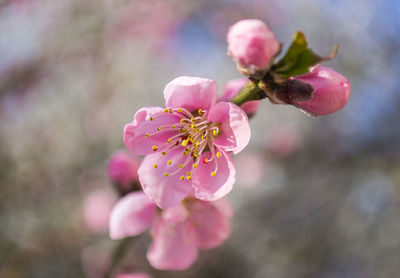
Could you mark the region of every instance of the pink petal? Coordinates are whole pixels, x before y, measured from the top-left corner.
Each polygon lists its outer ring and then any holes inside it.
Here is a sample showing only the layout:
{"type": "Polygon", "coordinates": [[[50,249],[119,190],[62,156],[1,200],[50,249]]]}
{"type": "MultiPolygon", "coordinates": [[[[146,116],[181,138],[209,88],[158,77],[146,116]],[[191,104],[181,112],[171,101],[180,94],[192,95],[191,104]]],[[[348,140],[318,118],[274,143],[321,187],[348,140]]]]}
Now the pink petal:
{"type": "MultiPolygon", "coordinates": [[[[211,176],[211,174],[215,169],[215,160],[208,162],[207,164],[202,162],[192,171],[193,184],[193,188],[195,188],[195,197],[199,199],[210,201],[216,200],[224,196],[231,191],[236,179],[236,171],[232,160],[229,154],[221,150],[221,158],[216,158],[218,165],[218,169],[215,176],[211,176]]],[[[204,158],[209,159],[211,158],[211,152],[207,152],[202,154],[202,161],[204,158]]]]}
{"type": "Polygon", "coordinates": [[[162,219],[167,222],[170,223],[176,224],[177,223],[185,221],[187,218],[189,213],[187,209],[183,204],[182,202],[174,206],[163,211],[162,215],[162,219]]]}
{"type": "Polygon", "coordinates": [[[135,272],[137,273],[122,273],[117,275],[116,278],[150,278],[152,277],[148,275],[148,274],[140,272],[135,272]]]}
{"type": "Polygon", "coordinates": [[[197,248],[195,244],[193,227],[186,221],[175,224],[173,224],[158,218],[155,222],[152,229],[153,241],[147,253],[147,258],[152,266],[157,269],[166,270],[183,270],[188,268],[193,264],[197,257],[197,248]]]}
{"type": "Polygon", "coordinates": [[[222,214],[226,217],[231,218],[233,217],[233,211],[232,207],[229,202],[227,198],[221,198],[217,200],[212,202],[213,206],[222,214]]]}
{"type": "Polygon", "coordinates": [[[222,124],[220,127],[222,132],[220,136],[216,139],[214,143],[222,148],[226,151],[233,151],[234,155],[238,153],[246,147],[250,139],[251,133],[247,115],[245,113],[241,108],[234,104],[229,102],[219,102],[211,108],[210,112],[208,115],[208,120],[214,122],[222,124]]]}
{"type": "MultiPolygon", "coordinates": [[[[249,80],[248,78],[239,78],[241,79],[236,79],[228,81],[225,85],[223,89],[223,95],[220,99],[220,101],[230,102],[238,93],[240,90],[249,80]]],[[[260,102],[261,101],[249,101],[241,105],[242,110],[248,115],[251,115],[256,113],[258,109],[260,102]]]]}
{"type": "Polygon", "coordinates": [[[135,115],[133,122],[125,126],[124,133],[124,142],[127,148],[135,155],[145,155],[153,152],[152,146],[158,146],[167,142],[168,138],[177,133],[176,131],[157,131],[157,128],[165,125],[169,126],[179,122],[180,118],[170,113],[166,113],[162,112],[163,109],[159,107],[146,107],[139,110],[135,115]],[[151,134],[156,134],[147,138],[145,137],[146,133],[151,134]],[[154,120],[152,122],[149,118],[154,116],[154,120]]]}
{"type": "Polygon", "coordinates": [[[182,76],[173,80],[167,84],[164,90],[164,96],[166,103],[166,107],[185,108],[191,112],[199,109],[208,110],[216,102],[217,90],[217,84],[212,80],[203,78],[195,77],[182,76]]]}
{"type": "Polygon", "coordinates": [[[119,239],[140,234],[147,229],[153,220],[156,207],[150,199],[141,191],[137,191],[129,194],[120,199],[112,211],[110,218],[110,237],[113,239],[119,239]]]}
{"type": "Polygon", "coordinates": [[[114,205],[116,202],[116,197],[112,191],[110,190],[99,189],[89,194],[85,200],[83,207],[83,219],[88,229],[93,233],[97,234],[106,233],[108,230],[109,220],[110,214],[114,205]]]}
{"type": "Polygon", "coordinates": [[[167,154],[163,156],[161,153],[155,153],[147,156],[143,159],[138,171],[139,179],[145,193],[161,208],[165,209],[174,206],[187,196],[192,190],[191,181],[186,179],[183,180],[179,179],[183,176],[186,176],[187,171],[191,170],[192,163],[189,163],[182,168],[178,168],[179,163],[183,165],[188,156],[182,156],[183,148],[179,148],[171,151],[167,151],[167,154]],[[167,164],[169,160],[173,163],[170,165],[167,164]],[[172,175],[166,176],[163,174],[168,173],[172,175]],[[157,168],[153,167],[157,164],[157,168]],[[178,171],[174,174],[171,173],[178,171]]]}
{"type": "Polygon", "coordinates": [[[195,233],[196,243],[199,248],[203,249],[207,249],[212,248],[218,246],[224,242],[229,236],[231,232],[231,225],[230,218],[214,206],[213,202],[202,201],[196,200],[198,201],[188,202],[188,207],[190,212],[190,216],[189,220],[194,227],[195,233]]]}

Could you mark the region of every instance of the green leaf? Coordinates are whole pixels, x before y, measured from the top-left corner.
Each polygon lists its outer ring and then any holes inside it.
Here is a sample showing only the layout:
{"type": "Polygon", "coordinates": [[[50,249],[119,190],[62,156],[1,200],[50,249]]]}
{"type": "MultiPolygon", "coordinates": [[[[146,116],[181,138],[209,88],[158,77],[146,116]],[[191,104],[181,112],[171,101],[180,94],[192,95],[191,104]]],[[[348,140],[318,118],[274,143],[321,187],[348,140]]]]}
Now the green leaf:
{"type": "Polygon", "coordinates": [[[331,60],[335,57],[338,50],[338,45],[334,46],[332,51],[329,56],[322,57],[314,53],[312,49],[308,48],[308,44],[305,35],[300,31],[296,32],[292,43],[284,57],[278,62],[272,66],[272,71],[280,77],[286,79],[292,76],[304,74],[309,72],[309,68],[314,65],[320,62],[324,61],[331,60]]]}

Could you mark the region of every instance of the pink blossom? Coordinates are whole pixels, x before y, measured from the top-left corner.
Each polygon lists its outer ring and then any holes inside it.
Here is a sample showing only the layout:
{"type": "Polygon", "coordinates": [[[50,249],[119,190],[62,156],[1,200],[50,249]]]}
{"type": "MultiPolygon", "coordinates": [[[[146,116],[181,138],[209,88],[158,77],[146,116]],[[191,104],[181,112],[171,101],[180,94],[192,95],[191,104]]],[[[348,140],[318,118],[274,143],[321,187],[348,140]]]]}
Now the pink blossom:
{"type": "Polygon", "coordinates": [[[230,27],[227,35],[228,47],[228,53],[233,59],[237,63],[246,68],[258,70],[263,70],[269,67],[270,61],[279,50],[280,46],[279,42],[277,41],[273,32],[271,32],[264,22],[256,19],[247,19],[245,20],[241,20],[230,27]]]}
{"type": "Polygon", "coordinates": [[[113,239],[120,239],[126,237],[138,235],[151,226],[151,232],[153,241],[147,252],[147,257],[150,263],[154,268],[168,270],[183,270],[188,268],[193,264],[197,257],[198,249],[209,249],[220,245],[229,237],[231,230],[231,224],[230,220],[233,214],[230,204],[223,198],[213,202],[204,201],[190,197],[178,204],[165,210],[156,210],[155,204],[149,199],[145,193],[139,191],[130,193],[122,198],[113,209],[110,220],[110,237],[113,239]]]}
{"type": "Polygon", "coordinates": [[[83,219],[86,226],[92,233],[99,234],[107,232],[108,228],[109,219],[110,213],[116,201],[116,198],[110,190],[99,189],[89,194],[86,198],[83,205],[83,219]]]}
{"type": "Polygon", "coordinates": [[[300,139],[298,133],[292,128],[294,127],[281,125],[270,129],[266,137],[266,147],[268,152],[277,157],[283,158],[289,155],[293,152],[299,147],[300,143],[300,139]]]}
{"type": "Polygon", "coordinates": [[[112,181],[120,186],[125,191],[129,190],[133,182],[138,181],[138,175],[137,173],[139,165],[139,161],[133,157],[130,153],[120,150],[122,151],[117,151],[113,153],[109,160],[108,167],[108,174],[111,180],[112,181]]]}
{"type": "MultiPolygon", "coordinates": [[[[239,78],[241,79],[236,79],[228,81],[224,87],[223,92],[223,96],[219,99],[222,101],[228,101],[232,100],[244,85],[249,82],[249,79],[245,78],[239,78]]],[[[240,106],[245,111],[247,115],[252,115],[256,113],[258,109],[260,102],[260,101],[256,100],[258,101],[249,101],[240,106]]]]}
{"type": "Polygon", "coordinates": [[[167,108],[153,107],[142,108],[135,114],[133,122],[125,126],[124,135],[124,142],[128,149],[135,155],[145,155],[138,170],[139,179],[145,193],[161,208],[166,208],[174,206],[194,191],[194,196],[199,199],[212,201],[221,198],[231,190],[235,180],[236,171],[229,152],[238,153],[248,144],[250,137],[250,129],[247,116],[241,108],[232,103],[226,102],[216,102],[217,84],[212,80],[195,77],[178,77],[165,86],[164,95],[167,108]]]}
{"type": "Polygon", "coordinates": [[[260,156],[254,153],[246,152],[237,156],[237,159],[235,160],[238,170],[238,183],[245,186],[251,187],[257,185],[265,174],[266,168],[265,166],[266,164],[260,156]]]}
{"type": "MultiPolygon", "coordinates": [[[[345,106],[350,96],[350,83],[344,76],[330,68],[329,68],[318,65],[313,68],[311,72],[307,74],[290,78],[290,80],[298,80],[310,84],[314,89],[313,97],[309,100],[305,101],[292,101],[295,105],[308,112],[317,115],[326,115],[337,111],[345,106]]],[[[289,91],[289,99],[293,93],[289,91]]]]}
{"type": "Polygon", "coordinates": [[[148,275],[148,274],[140,272],[135,272],[137,273],[122,273],[117,275],[116,278],[150,278],[152,277],[148,275]]]}

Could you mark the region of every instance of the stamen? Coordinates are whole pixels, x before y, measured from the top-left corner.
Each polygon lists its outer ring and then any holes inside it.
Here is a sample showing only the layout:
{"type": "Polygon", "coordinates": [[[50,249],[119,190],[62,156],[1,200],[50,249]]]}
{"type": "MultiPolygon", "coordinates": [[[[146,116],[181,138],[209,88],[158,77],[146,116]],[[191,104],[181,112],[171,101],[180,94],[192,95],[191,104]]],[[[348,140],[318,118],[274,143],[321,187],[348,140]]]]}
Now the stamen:
{"type": "Polygon", "coordinates": [[[183,181],[185,178],[185,176],[181,176],[180,179],[181,180],[183,181]]]}
{"type": "Polygon", "coordinates": [[[153,168],[158,168],[158,165],[156,164],[152,165],[155,167],[153,168]]]}
{"type": "Polygon", "coordinates": [[[172,164],[172,161],[170,160],[168,160],[167,164],[170,165],[172,164]]]}
{"type": "Polygon", "coordinates": [[[165,156],[166,154],[167,153],[163,151],[162,153],[161,151],[161,155],[165,156]]]}
{"type": "Polygon", "coordinates": [[[153,151],[157,151],[157,146],[153,145],[155,146],[152,146],[153,151]]]}
{"type": "Polygon", "coordinates": [[[221,153],[219,152],[217,152],[216,155],[216,157],[220,158],[221,157],[221,153]]]}
{"type": "Polygon", "coordinates": [[[151,134],[147,133],[145,134],[145,138],[149,138],[151,136],[149,135],[151,134]]]}
{"type": "Polygon", "coordinates": [[[166,109],[163,109],[164,114],[165,113],[169,112],[169,109],[165,108],[166,109]]]}
{"type": "Polygon", "coordinates": [[[199,165],[195,163],[191,166],[194,168],[195,168],[199,165]]]}
{"type": "Polygon", "coordinates": [[[178,167],[181,168],[183,167],[183,164],[179,164],[178,167]]]}
{"type": "Polygon", "coordinates": [[[154,121],[155,119],[152,115],[150,118],[150,121],[154,121]]]}
{"type": "Polygon", "coordinates": [[[211,171],[211,176],[215,176],[216,174],[217,173],[213,171],[212,173],[211,171]]]}
{"type": "Polygon", "coordinates": [[[168,171],[167,173],[166,171],[164,174],[165,177],[168,177],[169,175],[168,171]]]}

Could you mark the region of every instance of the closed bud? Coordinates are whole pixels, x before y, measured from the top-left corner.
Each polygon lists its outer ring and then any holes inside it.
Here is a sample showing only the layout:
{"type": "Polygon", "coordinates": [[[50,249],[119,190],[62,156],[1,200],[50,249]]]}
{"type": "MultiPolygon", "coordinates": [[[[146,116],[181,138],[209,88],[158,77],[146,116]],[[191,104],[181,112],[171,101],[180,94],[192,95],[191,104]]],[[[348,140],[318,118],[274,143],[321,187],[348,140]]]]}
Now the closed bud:
{"type": "Polygon", "coordinates": [[[349,81],[342,75],[332,69],[317,65],[312,70],[310,73],[304,75],[291,77],[288,82],[288,96],[292,103],[292,104],[313,115],[325,115],[333,113],[344,107],[349,99],[351,86],[349,81]]]}
{"type": "Polygon", "coordinates": [[[280,44],[276,39],[274,33],[270,31],[264,22],[256,19],[247,19],[245,20],[241,20],[230,27],[227,35],[228,47],[228,53],[238,65],[239,70],[244,74],[248,75],[252,75],[263,72],[265,73],[269,67],[271,60],[278,52],[280,48],[280,44]]]}
{"type": "Polygon", "coordinates": [[[116,184],[119,188],[122,193],[126,193],[133,189],[132,186],[134,183],[138,181],[138,175],[137,170],[138,172],[139,163],[134,157],[127,152],[120,150],[122,151],[117,151],[113,153],[109,160],[108,167],[108,174],[112,182],[116,184]]]}

